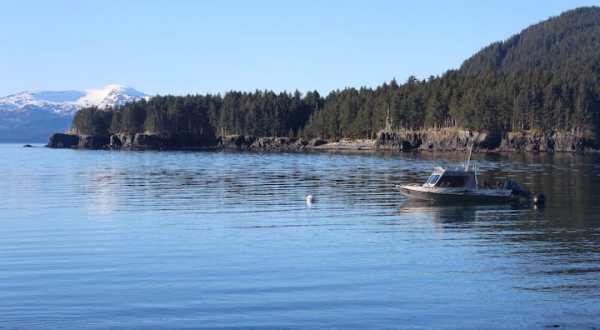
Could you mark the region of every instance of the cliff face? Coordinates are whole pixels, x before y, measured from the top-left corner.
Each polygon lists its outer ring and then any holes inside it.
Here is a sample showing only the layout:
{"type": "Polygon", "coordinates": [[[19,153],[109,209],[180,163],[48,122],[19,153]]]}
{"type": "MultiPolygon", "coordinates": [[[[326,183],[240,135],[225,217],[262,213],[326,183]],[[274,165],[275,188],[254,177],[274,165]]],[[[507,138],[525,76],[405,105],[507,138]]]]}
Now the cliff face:
{"type": "Polygon", "coordinates": [[[317,139],[308,140],[296,138],[280,137],[260,137],[237,135],[231,135],[229,136],[219,137],[220,145],[223,150],[244,151],[277,152],[295,152],[311,150],[327,142],[323,140],[317,139]]]}
{"type": "Polygon", "coordinates": [[[461,130],[419,130],[417,131],[407,130],[401,131],[382,131],[378,134],[375,145],[379,149],[397,151],[406,151],[423,150],[440,151],[463,150],[467,149],[470,143],[474,141],[478,144],[485,142],[488,148],[497,148],[500,144],[499,137],[495,134],[478,134],[476,135],[469,131],[461,130]]]}
{"type": "Polygon", "coordinates": [[[580,133],[559,131],[541,132],[535,131],[509,132],[505,133],[497,132],[477,132],[466,130],[449,129],[409,131],[408,130],[391,132],[382,130],[378,135],[375,143],[377,150],[408,151],[426,150],[433,151],[465,151],[473,143],[476,150],[502,152],[585,152],[598,150],[598,145],[590,138],[580,133]]]}

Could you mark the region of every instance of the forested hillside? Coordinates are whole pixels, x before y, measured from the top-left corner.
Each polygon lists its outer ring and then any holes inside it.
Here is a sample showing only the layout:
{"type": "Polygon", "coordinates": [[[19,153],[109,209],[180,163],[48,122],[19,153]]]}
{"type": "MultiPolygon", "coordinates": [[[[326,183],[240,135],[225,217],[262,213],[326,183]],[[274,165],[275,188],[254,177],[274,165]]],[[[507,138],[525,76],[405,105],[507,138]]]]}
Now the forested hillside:
{"type": "Polygon", "coordinates": [[[157,133],[239,134],[261,136],[287,136],[320,137],[329,139],[350,138],[372,138],[380,129],[457,127],[481,130],[508,131],[533,130],[567,130],[600,135],[600,7],[588,7],[572,10],[530,27],[502,42],[493,43],[465,61],[459,69],[449,71],[440,76],[421,80],[411,77],[403,83],[392,81],[375,88],[350,88],[334,91],[323,97],[316,92],[300,93],[276,93],[269,91],[258,91],[251,93],[229,92],[224,95],[168,96],[129,104],[109,113],[93,109],[79,111],[72,126],[82,133],[148,132],[157,133]]]}

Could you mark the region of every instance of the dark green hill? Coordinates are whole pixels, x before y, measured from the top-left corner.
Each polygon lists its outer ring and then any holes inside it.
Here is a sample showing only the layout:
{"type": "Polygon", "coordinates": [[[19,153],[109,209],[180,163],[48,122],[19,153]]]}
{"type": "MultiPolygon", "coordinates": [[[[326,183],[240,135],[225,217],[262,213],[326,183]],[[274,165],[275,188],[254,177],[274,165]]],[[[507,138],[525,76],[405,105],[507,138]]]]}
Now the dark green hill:
{"type": "Polygon", "coordinates": [[[473,75],[484,73],[491,70],[504,73],[521,73],[530,70],[552,70],[556,72],[569,72],[587,69],[597,72],[600,58],[600,7],[586,7],[572,10],[529,27],[505,41],[491,44],[469,59],[465,61],[459,71],[473,75]]]}

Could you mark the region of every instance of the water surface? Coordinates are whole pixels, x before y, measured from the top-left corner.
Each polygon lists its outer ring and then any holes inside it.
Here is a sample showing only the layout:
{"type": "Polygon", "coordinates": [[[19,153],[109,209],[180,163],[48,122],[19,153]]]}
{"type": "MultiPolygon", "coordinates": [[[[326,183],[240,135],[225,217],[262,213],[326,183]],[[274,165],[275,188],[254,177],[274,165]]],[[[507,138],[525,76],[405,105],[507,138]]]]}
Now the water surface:
{"type": "Polygon", "coordinates": [[[486,176],[515,178],[530,190],[545,192],[549,203],[543,208],[504,206],[439,206],[408,202],[393,190],[393,185],[424,180],[434,165],[461,163],[463,155],[443,154],[276,154],[185,152],[135,152],[55,150],[0,143],[2,182],[0,186],[0,328],[104,329],[221,328],[383,328],[395,329],[568,328],[600,328],[600,189],[600,157],[596,155],[474,155],[479,169],[486,176]],[[318,199],[310,208],[303,199],[310,192],[318,199]]]}

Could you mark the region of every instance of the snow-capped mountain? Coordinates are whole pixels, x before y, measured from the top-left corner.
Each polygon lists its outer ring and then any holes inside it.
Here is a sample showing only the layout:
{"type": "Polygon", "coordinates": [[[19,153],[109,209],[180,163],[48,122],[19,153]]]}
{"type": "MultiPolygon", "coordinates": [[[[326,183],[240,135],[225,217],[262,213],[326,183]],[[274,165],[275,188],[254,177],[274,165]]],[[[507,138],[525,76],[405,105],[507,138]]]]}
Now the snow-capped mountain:
{"type": "Polygon", "coordinates": [[[130,87],[119,85],[108,85],[99,89],[90,89],[83,91],[72,90],[66,91],[26,91],[0,98],[0,141],[27,141],[44,140],[51,134],[58,131],[65,131],[69,128],[73,115],[81,108],[93,106],[104,109],[122,105],[126,103],[136,101],[149,96],[130,87]]]}
{"type": "Polygon", "coordinates": [[[147,95],[132,88],[120,85],[108,85],[99,89],[91,89],[83,91],[26,91],[0,98],[0,111],[15,111],[36,110],[51,112],[61,115],[72,115],[81,108],[95,106],[101,108],[109,108],[148,97],[147,95]]]}
{"type": "Polygon", "coordinates": [[[86,107],[95,106],[99,108],[109,108],[122,105],[131,102],[139,100],[143,98],[148,98],[149,96],[130,87],[119,85],[108,85],[101,89],[95,89],[87,90],[85,95],[76,101],[77,105],[81,107],[86,107]]]}

